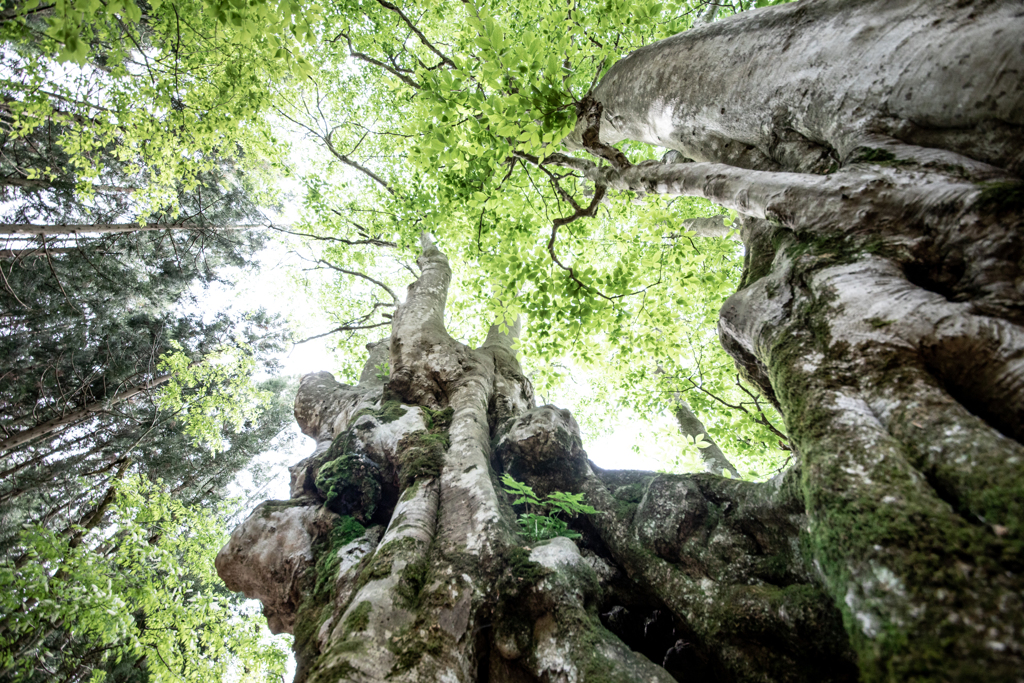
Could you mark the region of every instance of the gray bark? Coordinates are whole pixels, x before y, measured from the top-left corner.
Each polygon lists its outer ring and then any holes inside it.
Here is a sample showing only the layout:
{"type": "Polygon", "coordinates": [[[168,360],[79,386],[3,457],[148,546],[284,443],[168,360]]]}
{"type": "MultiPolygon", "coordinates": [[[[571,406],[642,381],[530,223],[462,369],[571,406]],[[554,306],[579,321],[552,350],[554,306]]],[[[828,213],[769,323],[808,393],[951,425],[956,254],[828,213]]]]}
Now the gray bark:
{"type": "Polygon", "coordinates": [[[807,0],[786,5],[749,11],[641,48],[614,65],[592,94],[604,106],[600,139],[609,145],[628,138],[671,148],[696,161],[715,161],[749,169],[816,172],[849,159],[868,133],[890,137],[916,146],[949,150],[1020,174],[1024,160],[1024,143],[1019,131],[1024,122],[1024,67],[1019,38],[1024,28],[1019,2],[1011,0],[925,2],[920,0],[807,0]]]}
{"type": "Polygon", "coordinates": [[[483,348],[471,349],[450,338],[443,325],[448,260],[425,240],[421,277],[393,319],[389,381],[343,386],[324,373],[304,379],[295,407],[302,430],[318,441],[314,455],[293,468],[292,507],[316,507],[325,524],[295,525],[300,553],[262,552],[247,572],[233,549],[272,533],[256,514],[244,523],[218,558],[218,570],[242,590],[267,597],[268,615],[295,632],[300,681],[639,681],[658,680],[781,681],[872,680],[1019,681],[1024,662],[1021,547],[1024,536],[1024,328],[1022,172],[1024,165],[1024,12],[1011,1],[943,2],[805,0],[717,21],[638,51],[613,67],[595,90],[571,146],[594,148],[614,169],[563,156],[546,162],[571,165],[608,187],[703,195],[741,213],[746,262],[741,288],[720,313],[720,337],[740,369],[783,413],[799,464],[770,482],[758,484],[714,476],[602,471],[588,462],[571,415],[552,406],[537,407],[505,335],[493,330],[483,348]],[[581,540],[527,544],[516,532],[516,512],[496,481],[506,472],[543,494],[580,491],[601,513],[570,521],[581,540]],[[610,144],[628,138],[664,145],[697,162],[631,165],[610,144]],[[272,577],[291,580],[284,600],[272,577]]]}
{"type": "Polygon", "coordinates": [[[681,432],[697,440],[701,437],[711,445],[707,448],[699,449],[701,457],[708,472],[715,474],[727,473],[738,480],[741,476],[717,444],[707,433],[705,426],[693,412],[688,403],[677,395],[676,400],[675,416],[681,432]]]}
{"type": "Polygon", "coordinates": [[[228,230],[240,230],[264,227],[257,225],[240,225],[211,227],[172,223],[151,223],[145,224],[129,223],[119,224],[72,224],[50,225],[28,224],[0,224],[0,234],[32,236],[41,235],[66,235],[100,233],[104,234],[127,233],[146,231],[181,230],[201,230],[205,229],[228,230]]]}
{"type": "MultiPolygon", "coordinates": [[[[601,113],[598,157],[609,158],[606,146],[627,138],[663,145],[696,162],[603,167],[573,156],[553,159],[610,188],[707,197],[742,214],[746,261],[741,288],[721,309],[719,336],[743,373],[781,410],[798,457],[813,560],[844,620],[864,680],[1019,681],[1024,665],[1021,546],[1024,535],[1024,296],[1024,181],[1024,49],[1024,11],[1013,1],[944,2],[806,1],[744,13],[640,49],[614,66],[591,95],[601,113]],[[745,64],[746,68],[708,69],[710,63],[745,64]]],[[[567,147],[581,150],[594,122],[583,116],[567,147]]]]}

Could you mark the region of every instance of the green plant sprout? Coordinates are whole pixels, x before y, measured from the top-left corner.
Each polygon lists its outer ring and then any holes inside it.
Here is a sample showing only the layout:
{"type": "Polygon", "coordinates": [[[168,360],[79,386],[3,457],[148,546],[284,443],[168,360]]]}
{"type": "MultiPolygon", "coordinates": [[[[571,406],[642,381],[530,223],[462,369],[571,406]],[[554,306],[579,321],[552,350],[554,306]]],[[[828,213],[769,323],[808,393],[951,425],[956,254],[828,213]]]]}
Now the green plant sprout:
{"type": "Polygon", "coordinates": [[[601,514],[596,509],[583,503],[585,494],[581,493],[576,494],[558,491],[548,494],[542,502],[532,488],[505,473],[502,477],[503,491],[517,497],[513,500],[512,505],[526,504],[527,512],[519,515],[517,519],[521,533],[533,542],[546,540],[559,536],[575,539],[581,538],[582,535],[570,529],[567,522],[557,515],[563,514],[571,518],[579,514],[601,514]]]}

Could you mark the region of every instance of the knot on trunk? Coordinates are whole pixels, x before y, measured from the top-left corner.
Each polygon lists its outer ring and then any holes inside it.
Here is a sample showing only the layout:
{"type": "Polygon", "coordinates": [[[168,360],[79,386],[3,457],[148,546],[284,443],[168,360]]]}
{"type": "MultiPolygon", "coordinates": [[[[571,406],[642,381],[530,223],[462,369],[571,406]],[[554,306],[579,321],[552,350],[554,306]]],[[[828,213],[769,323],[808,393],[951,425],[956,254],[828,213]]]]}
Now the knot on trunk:
{"type": "Polygon", "coordinates": [[[495,467],[520,480],[527,480],[542,494],[557,490],[577,490],[576,484],[584,474],[588,457],[583,449],[578,425],[569,411],[550,405],[545,405],[526,412],[509,423],[498,440],[494,452],[495,467]]]}

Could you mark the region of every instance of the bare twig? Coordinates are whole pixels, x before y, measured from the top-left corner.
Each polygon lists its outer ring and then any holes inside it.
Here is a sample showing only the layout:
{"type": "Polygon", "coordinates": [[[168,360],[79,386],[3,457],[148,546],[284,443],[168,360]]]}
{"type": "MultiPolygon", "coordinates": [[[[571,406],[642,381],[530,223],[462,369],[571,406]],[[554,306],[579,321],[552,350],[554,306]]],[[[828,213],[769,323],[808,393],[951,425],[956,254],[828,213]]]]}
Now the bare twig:
{"type": "Polygon", "coordinates": [[[317,259],[315,263],[345,274],[363,279],[380,287],[386,291],[392,298],[396,304],[400,302],[400,300],[396,293],[387,285],[376,279],[361,272],[346,269],[322,259],[317,259]]]}
{"type": "Polygon", "coordinates": [[[396,243],[384,240],[373,238],[369,238],[362,240],[352,240],[331,236],[321,236],[309,233],[291,231],[279,226],[271,225],[269,229],[287,234],[298,236],[320,241],[329,241],[342,243],[351,246],[369,245],[383,247],[397,247],[396,243]]]}

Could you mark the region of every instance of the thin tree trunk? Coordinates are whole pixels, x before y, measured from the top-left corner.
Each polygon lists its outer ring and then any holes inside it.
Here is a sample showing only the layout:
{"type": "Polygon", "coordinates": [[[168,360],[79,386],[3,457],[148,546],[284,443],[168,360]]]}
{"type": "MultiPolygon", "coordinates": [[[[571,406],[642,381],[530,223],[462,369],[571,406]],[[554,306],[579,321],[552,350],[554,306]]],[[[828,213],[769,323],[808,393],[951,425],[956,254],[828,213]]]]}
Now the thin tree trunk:
{"type": "Polygon", "coordinates": [[[136,223],[123,223],[121,224],[99,224],[95,225],[85,224],[44,225],[32,224],[0,224],[0,234],[17,235],[61,235],[95,233],[108,234],[171,230],[212,230],[216,231],[252,229],[264,227],[257,225],[203,226],[185,224],[163,223],[140,224],[136,223]]]}
{"type": "Polygon", "coordinates": [[[18,433],[0,443],[0,453],[19,447],[35,439],[76,424],[96,414],[101,413],[112,407],[151,389],[166,383],[170,378],[169,374],[156,377],[146,382],[119,393],[107,399],[93,402],[71,411],[64,415],[18,433]]]}
{"type": "Polygon", "coordinates": [[[48,248],[44,251],[41,247],[37,248],[15,249],[4,249],[0,250],[0,259],[18,259],[32,256],[41,257],[45,257],[47,253],[54,254],[70,253],[78,249],[73,247],[69,248],[48,248]]]}

